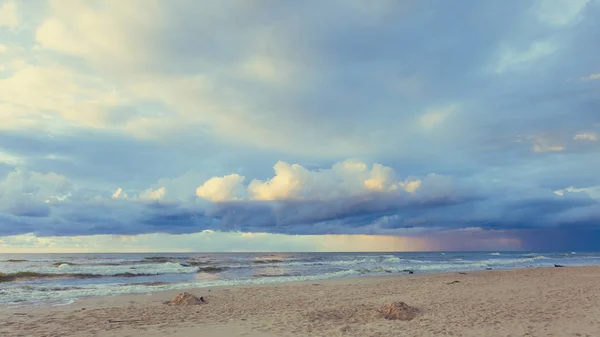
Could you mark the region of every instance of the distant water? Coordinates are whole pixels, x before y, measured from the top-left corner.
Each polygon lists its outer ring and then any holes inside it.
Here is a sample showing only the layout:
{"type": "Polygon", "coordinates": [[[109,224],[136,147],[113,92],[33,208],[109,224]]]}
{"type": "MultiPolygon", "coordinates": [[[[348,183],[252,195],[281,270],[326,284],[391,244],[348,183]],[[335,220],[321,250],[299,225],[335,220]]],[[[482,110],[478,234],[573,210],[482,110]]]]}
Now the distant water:
{"type": "Polygon", "coordinates": [[[128,293],[143,293],[162,290],[247,284],[258,284],[310,280],[316,280],[367,275],[382,275],[407,274],[407,270],[412,270],[415,274],[438,272],[537,267],[550,267],[556,264],[571,266],[600,265],[600,253],[579,252],[541,253],[503,252],[423,252],[417,253],[211,253],[111,254],[0,254],[0,304],[29,305],[41,302],[48,302],[58,305],[71,303],[77,298],[86,296],[113,295],[128,293]]]}

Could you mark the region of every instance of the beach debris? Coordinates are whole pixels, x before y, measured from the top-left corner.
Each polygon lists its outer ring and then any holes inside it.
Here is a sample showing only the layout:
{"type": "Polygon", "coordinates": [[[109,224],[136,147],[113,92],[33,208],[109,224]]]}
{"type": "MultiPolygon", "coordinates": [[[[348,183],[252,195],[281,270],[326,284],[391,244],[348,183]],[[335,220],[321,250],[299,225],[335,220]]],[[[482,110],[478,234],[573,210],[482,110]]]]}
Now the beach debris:
{"type": "Polygon", "coordinates": [[[453,284],[460,283],[460,281],[456,280],[448,283],[445,284],[449,285],[453,284]]]}
{"type": "Polygon", "coordinates": [[[465,272],[460,272],[457,274],[463,275],[467,275],[467,273],[465,272]]]}
{"type": "Polygon", "coordinates": [[[401,301],[397,301],[382,306],[377,310],[385,319],[392,320],[398,320],[407,321],[411,320],[415,318],[419,312],[419,309],[408,305],[401,301]]]}
{"type": "Polygon", "coordinates": [[[181,306],[198,305],[202,303],[206,303],[206,302],[203,297],[199,298],[187,292],[183,292],[178,294],[168,302],[167,303],[168,305],[175,306],[181,306]]]}
{"type": "Polygon", "coordinates": [[[554,264],[554,267],[566,267],[564,265],[554,264]]]}
{"type": "Polygon", "coordinates": [[[405,269],[404,271],[403,269],[403,272],[407,272],[409,274],[414,274],[414,271],[409,269],[405,269]]]}

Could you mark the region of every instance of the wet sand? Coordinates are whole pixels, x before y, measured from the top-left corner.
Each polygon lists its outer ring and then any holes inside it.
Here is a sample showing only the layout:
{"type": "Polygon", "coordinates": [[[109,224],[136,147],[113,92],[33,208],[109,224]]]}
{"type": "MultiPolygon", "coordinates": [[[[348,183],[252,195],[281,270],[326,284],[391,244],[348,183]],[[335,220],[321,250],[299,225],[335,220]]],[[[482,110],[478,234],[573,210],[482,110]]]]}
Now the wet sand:
{"type": "Polygon", "coordinates": [[[22,308],[0,307],[0,336],[130,336],[134,337],[187,336],[404,336],[600,336],[600,267],[543,268],[469,272],[465,274],[451,273],[353,278],[319,281],[249,286],[202,288],[187,290],[192,294],[205,297],[207,303],[195,306],[173,307],[163,304],[181,291],[168,291],[145,294],[84,298],[71,305],[54,307],[45,306],[22,308]],[[402,301],[421,310],[419,315],[411,321],[396,321],[383,319],[377,311],[378,306],[395,301],[402,301]]]}

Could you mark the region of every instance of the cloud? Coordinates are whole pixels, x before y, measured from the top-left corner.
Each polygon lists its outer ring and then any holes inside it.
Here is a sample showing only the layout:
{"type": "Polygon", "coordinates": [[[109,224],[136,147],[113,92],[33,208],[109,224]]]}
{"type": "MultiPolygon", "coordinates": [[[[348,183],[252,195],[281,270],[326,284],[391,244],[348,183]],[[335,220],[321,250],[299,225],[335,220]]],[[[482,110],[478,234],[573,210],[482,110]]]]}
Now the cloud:
{"type": "Polygon", "coordinates": [[[539,144],[535,144],[533,147],[533,151],[538,152],[557,152],[564,151],[565,147],[564,146],[556,145],[539,144]]]}
{"type": "Polygon", "coordinates": [[[242,184],[245,178],[237,174],[233,174],[222,177],[212,177],[201,186],[196,189],[196,195],[201,198],[204,198],[214,202],[233,200],[237,200],[243,188],[242,184]]]}
{"type": "Polygon", "coordinates": [[[66,178],[52,172],[45,174],[35,172],[13,171],[8,174],[0,183],[0,210],[14,216],[35,217],[45,217],[49,215],[50,205],[65,199],[68,195],[71,186],[66,178]]]}
{"type": "Polygon", "coordinates": [[[123,192],[122,188],[118,188],[112,195],[112,198],[116,199],[121,198],[126,198],[128,197],[126,193],[123,192]]]}
{"type": "Polygon", "coordinates": [[[581,78],[582,81],[587,81],[600,80],[600,73],[596,73],[598,74],[591,74],[587,76],[581,78]]]}
{"type": "Polygon", "coordinates": [[[557,26],[563,26],[572,24],[576,22],[580,19],[581,14],[589,3],[592,1],[588,0],[552,0],[550,1],[542,0],[537,2],[536,7],[540,21],[557,26]]]}
{"type": "Polygon", "coordinates": [[[3,2],[18,19],[1,27],[3,50],[0,54],[0,175],[11,194],[1,192],[0,227],[1,234],[35,233],[38,237],[97,234],[190,233],[206,230],[278,233],[424,236],[438,242],[485,236],[489,246],[502,242],[515,247],[530,247],[540,237],[569,233],[582,240],[597,220],[597,200],[585,192],[557,194],[553,191],[589,189],[600,184],[596,166],[600,148],[589,125],[599,125],[594,71],[600,50],[595,41],[600,8],[597,1],[540,1],[523,3],[383,1],[368,5],[360,1],[301,2],[109,1],[103,3],[52,0],[43,5],[26,2],[3,2]],[[56,192],[30,187],[49,183],[31,177],[52,174],[65,178],[68,186],[56,192]]]}
{"type": "Polygon", "coordinates": [[[427,111],[419,117],[419,125],[423,128],[427,130],[433,129],[444,122],[449,116],[455,112],[456,108],[455,106],[450,106],[436,109],[431,109],[427,111]]]}
{"type": "Polygon", "coordinates": [[[165,198],[166,194],[166,190],[165,187],[161,187],[155,190],[151,189],[148,189],[139,194],[139,198],[140,200],[151,201],[159,201],[165,198]]]}
{"type": "Polygon", "coordinates": [[[20,21],[19,12],[17,7],[17,3],[14,1],[7,1],[0,5],[0,27],[4,26],[9,28],[14,29],[18,26],[20,21]]]}
{"type": "Polygon", "coordinates": [[[69,122],[74,122],[93,127],[101,127],[118,121],[123,122],[128,117],[122,118],[123,111],[118,111],[117,107],[124,104],[124,100],[120,98],[117,93],[106,90],[107,84],[97,78],[79,74],[64,66],[38,66],[25,63],[24,66],[14,71],[10,77],[0,79],[0,100],[6,103],[9,114],[7,120],[9,127],[13,119],[19,119],[24,118],[32,122],[48,127],[48,120],[52,120],[53,114],[56,113],[69,122]]]}
{"type": "Polygon", "coordinates": [[[37,28],[35,35],[35,40],[42,49],[54,50],[83,57],[96,63],[121,61],[114,66],[141,64],[145,63],[151,55],[145,55],[144,50],[151,34],[158,34],[160,29],[160,22],[156,20],[160,17],[159,9],[155,2],[131,1],[125,4],[114,1],[109,1],[100,6],[96,6],[86,1],[78,0],[72,1],[68,4],[57,0],[49,0],[50,14],[37,28]],[[139,9],[143,7],[146,14],[142,15],[139,9]]]}
{"type": "Polygon", "coordinates": [[[285,85],[292,77],[292,69],[281,60],[268,58],[270,57],[256,55],[250,57],[241,64],[240,71],[250,78],[269,83],[273,83],[281,85],[285,85]]]}
{"type": "Polygon", "coordinates": [[[166,187],[142,190],[138,193],[127,193],[120,189],[108,193],[74,188],[65,178],[51,173],[46,174],[13,172],[4,179],[0,209],[7,213],[0,232],[6,236],[34,232],[39,236],[112,234],[133,235],[148,233],[186,234],[205,230],[255,232],[302,235],[345,234],[371,234],[428,237],[442,232],[477,227],[483,230],[511,229],[556,228],[580,220],[593,221],[600,215],[597,211],[600,204],[593,194],[574,193],[585,189],[559,193],[549,189],[531,187],[518,182],[494,186],[471,179],[459,179],[436,174],[400,179],[394,170],[381,164],[368,165],[363,162],[350,160],[334,164],[331,168],[310,171],[300,165],[280,162],[275,165],[275,177],[264,181],[254,180],[244,187],[244,176],[234,175],[210,178],[196,190],[199,199],[168,199],[169,191],[166,187]]]}
{"type": "MultiPolygon", "coordinates": [[[[242,184],[246,178],[237,174],[220,177],[214,177],[210,179],[197,189],[196,196],[218,202],[244,199],[262,201],[291,200],[314,200],[325,201],[364,196],[374,193],[417,193],[423,182],[419,179],[401,181],[397,180],[396,173],[392,168],[376,163],[370,167],[364,162],[352,160],[348,160],[333,165],[331,169],[310,170],[298,164],[291,164],[281,161],[274,165],[275,176],[265,181],[255,179],[251,181],[245,190],[242,184]]],[[[425,178],[428,183],[439,179],[434,174],[425,178]]]]}
{"type": "Polygon", "coordinates": [[[592,198],[596,199],[600,199],[600,186],[595,186],[584,188],[575,188],[571,186],[570,187],[560,190],[554,191],[554,193],[558,195],[563,196],[567,193],[578,193],[582,192],[586,193],[592,198]]]}
{"type": "Polygon", "coordinates": [[[594,133],[579,133],[581,134],[576,134],[574,137],[575,140],[581,140],[596,141],[598,138],[596,134],[594,133]]]}
{"type": "Polygon", "coordinates": [[[510,48],[504,50],[501,55],[495,70],[498,73],[503,73],[508,70],[514,69],[518,67],[538,60],[544,57],[551,55],[557,51],[559,47],[554,42],[547,40],[542,41],[535,41],[525,49],[521,50],[517,50],[510,48]]]}

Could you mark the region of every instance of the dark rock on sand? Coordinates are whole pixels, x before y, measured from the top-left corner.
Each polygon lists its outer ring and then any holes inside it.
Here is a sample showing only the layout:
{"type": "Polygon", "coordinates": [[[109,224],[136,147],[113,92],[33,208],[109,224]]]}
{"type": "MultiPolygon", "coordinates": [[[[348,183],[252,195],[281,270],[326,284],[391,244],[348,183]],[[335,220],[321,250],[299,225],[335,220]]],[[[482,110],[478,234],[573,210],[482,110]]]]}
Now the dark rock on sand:
{"type": "Polygon", "coordinates": [[[419,312],[419,309],[410,306],[403,302],[399,301],[400,302],[394,302],[381,306],[377,311],[386,319],[392,320],[396,320],[409,321],[415,318],[419,312]]]}
{"type": "Polygon", "coordinates": [[[554,267],[566,267],[564,265],[554,264],[554,267]]]}

